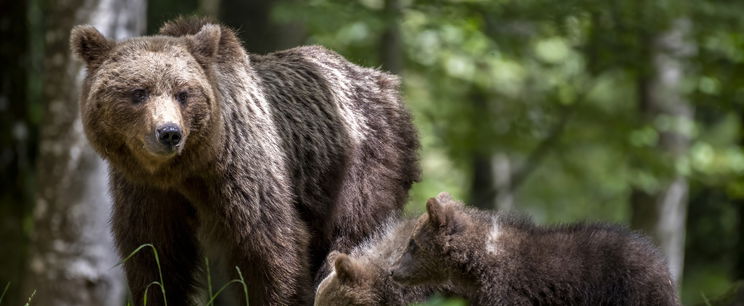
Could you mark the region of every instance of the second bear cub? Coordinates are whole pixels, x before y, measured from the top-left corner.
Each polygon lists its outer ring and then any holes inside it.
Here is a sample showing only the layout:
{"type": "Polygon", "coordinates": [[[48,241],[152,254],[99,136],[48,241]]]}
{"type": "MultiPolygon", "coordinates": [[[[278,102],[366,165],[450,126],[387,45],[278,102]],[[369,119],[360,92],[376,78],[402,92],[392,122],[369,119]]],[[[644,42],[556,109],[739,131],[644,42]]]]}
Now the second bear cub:
{"type": "Polygon", "coordinates": [[[417,220],[408,219],[390,218],[379,230],[363,243],[355,247],[349,254],[333,251],[328,255],[327,260],[332,269],[331,273],[321,282],[317,289],[315,299],[315,305],[319,306],[346,305],[407,305],[411,303],[422,301],[435,292],[436,287],[427,285],[405,286],[393,281],[390,275],[390,269],[397,259],[405,249],[411,233],[417,220]]]}
{"type": "Polygon", "coordinates": [[[407,284],[451,283],[453,292],[467,298],[476,305],[679,305],[664,258],[647,238],[620,227],[601,224],[581,224],[553,227],[539,227],[526,220],[468,208],[454,200],[445,192],[427,201],[427,212],[419,218],[406,250],[392,270],[394,280],[407,284]]]}

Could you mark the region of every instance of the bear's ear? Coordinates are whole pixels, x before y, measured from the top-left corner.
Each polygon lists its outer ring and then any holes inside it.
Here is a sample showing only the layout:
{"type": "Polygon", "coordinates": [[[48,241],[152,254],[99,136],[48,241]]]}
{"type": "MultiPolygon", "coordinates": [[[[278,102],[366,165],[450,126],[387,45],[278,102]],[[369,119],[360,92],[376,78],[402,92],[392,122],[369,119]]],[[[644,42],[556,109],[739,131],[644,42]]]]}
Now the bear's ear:
{"type": "Polygon", "coordinates": [[[362,276],[362,267],[357,264],[351,257],[344,253],[339,253],[335,256],[334,265],[336,274],[338,279],[345,283],[349,283],[358,281],[362,276]]]}
{"type": "Polygon", "coordinates": [[[426,207],[429,222],[437,228],[453,228],[456,226],[455,213],[454,201],[448,193],[441,193],[436,197],[427,199],[426,207]]]}
{"type": "Polygon", "coordinates": [[[97,30],[93,26],[87,25],[78,25],[71,30],[70,39],[70,46],[73,54],[85,61],[89,69],[97,67],[104,60],[116,44],[112,41],[107,39],[97,30]]]}
{"type": "Polygon", "coordinates": [[[199,32],[188,38],[189,40],[189,48],[191,53],[202,66],[208,66],[215,58],[218,52],[221,35],[221,30],[220,26],[213,24],[205,24],[199,31],[199,32]]]}

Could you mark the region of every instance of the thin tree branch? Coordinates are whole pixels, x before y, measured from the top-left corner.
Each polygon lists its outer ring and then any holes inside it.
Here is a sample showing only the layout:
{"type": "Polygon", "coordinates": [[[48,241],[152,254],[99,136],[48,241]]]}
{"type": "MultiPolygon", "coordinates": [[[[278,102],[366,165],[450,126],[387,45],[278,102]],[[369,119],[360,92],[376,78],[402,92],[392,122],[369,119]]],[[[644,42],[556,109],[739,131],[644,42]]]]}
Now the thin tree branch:
{"type": "MultiPolygon", "coordinates": [[[[519,189],[526,179],[536,170],[539,165],[549,154],[555,146],[560,140],[565,131],[568,124],[579,106],[583,104],[590,91],[594,88],[596,81],[586,87],[573,102],[570,106],[564,107],[562,112],[558,121],[548,134],[536,147],[528,156],[524,163],[516,170],[512,172],[510,183],[506,192],[512,193],[519,189]]],[[[494,197],[498,195],[496,190],[494,190],[494,197]]]]}
{"type": "Polygon", "coordinates": [[[547,136],[546,136],[528,156],[524,163],[516,170],[512,174],[512,178],[508,190],[512,192],[516,191],[522,184],[530,174],[532,174],[542,161],[551,151],[554,146],[558,143],[566,128],[567,124],[575,112],[577,101],[573,105],[564,108],[562,113],[558,121],[547,136]]]}

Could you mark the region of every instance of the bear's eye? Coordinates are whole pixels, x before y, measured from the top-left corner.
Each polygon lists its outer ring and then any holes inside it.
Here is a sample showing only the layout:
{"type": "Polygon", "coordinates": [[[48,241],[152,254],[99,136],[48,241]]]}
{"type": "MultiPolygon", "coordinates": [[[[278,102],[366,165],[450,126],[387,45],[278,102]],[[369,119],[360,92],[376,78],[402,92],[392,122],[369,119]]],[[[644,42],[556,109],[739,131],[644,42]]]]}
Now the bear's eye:
{"type": "Polygon", "coordinates": [[[136,89],[132,91],[131,96],[132,102],[135,104],[139,104],[145,101],[146,100],[148,95],[146,90],[144,89],[136,89]]]}
{"type": "Polygon", "coordinates": [[[188,96],[188,92],[186,91],[182,91],[176,94],[176,100],[180,103],[185,105],[187,102],[188,96]]]}

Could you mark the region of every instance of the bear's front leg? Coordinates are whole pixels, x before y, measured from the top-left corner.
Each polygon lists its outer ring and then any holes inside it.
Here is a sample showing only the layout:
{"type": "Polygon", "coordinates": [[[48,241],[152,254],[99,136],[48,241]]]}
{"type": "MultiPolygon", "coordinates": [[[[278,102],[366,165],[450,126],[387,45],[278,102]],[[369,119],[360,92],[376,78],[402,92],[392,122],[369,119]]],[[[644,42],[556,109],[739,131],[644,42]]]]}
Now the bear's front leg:
{"type": "Polygon", "coordinates": [[[293,209],[278,209],[274,210],[268,205],[264,205],[258,210],[253,210],[257,213],[256,218],[246,216],[239,213],[227,214],[231,219],[223,224],[235,226],[241,230],[227,229],[227,233],[238,233],[235,237],[232,255],[234,264],[241,269],[246,281],[251,306],[262,305],[312,305],[312,278],[309,266],[308,233],[306,226],[298,217],[293,209]]]}
{"type": "MultiPolygon", "coordinates": [[[[111,188],[114,198],[114,209],[112,219],[112,228],[120,255],[123,259],[140,246],[149,243],[157,249],[168,305],[192,305],[192,295],[194,287],[194,274],[200,261],[198,247],[193,226],[195,220],[193,208],[184,198],[177,193],[141,185],[134,185],[112,172],[111,188]]],[[[147,305],[164,305],[162,293],[157,285],[149,285],[153,282],[161,281],[154,255],[150,248],[144,248],[125,262],[124,266],[134,305],[143,305],[143,300],[147,286],[147,305]]]]}

